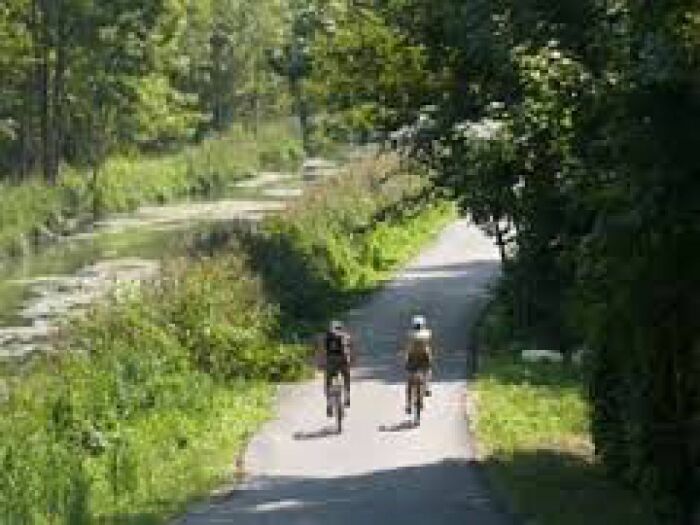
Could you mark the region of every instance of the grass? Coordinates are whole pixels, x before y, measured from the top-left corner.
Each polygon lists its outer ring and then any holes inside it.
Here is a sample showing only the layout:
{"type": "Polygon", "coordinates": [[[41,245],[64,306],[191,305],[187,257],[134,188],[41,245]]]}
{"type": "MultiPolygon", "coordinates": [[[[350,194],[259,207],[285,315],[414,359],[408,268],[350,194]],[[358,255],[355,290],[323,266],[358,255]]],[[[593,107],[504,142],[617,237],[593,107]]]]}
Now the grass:
{"type": "Polygon", "coordinates": [[[541,363],[524,363],[512,354],[495,354],[482,356],[479,374],[472,387],[476,409],[475,430],[487,471],[496,486],[512,503],[516,511],[530,522],[542,525],[582,525],[592,523],[603,525],[630,523],[637,525],[651,525],[655,523],[648,508],[633,494],[611,481],[595,457],[589,431],[588,404],[586,400],[580,369],[567,364],[541,363]]]}
{"type": "MultiPolygon", "coordinates": [[[[270,411],[272,383],[306,377],[308,348],[288,342],[301,324],[313,322],[314,309],[291,312],[290,294],[309,288],[318,302],[339,307],[335,300],[365,291],[402,262],[454,215],[449,205],[417,205],[410,200],[424,183],[404,173],[389,177],[395,162],[380,158],[351,169],[311,193],[282,221],[270,220],[263,228],[262,253],[280,271],[269,273],[271,267],[240,251],[246,244],[235,240],[207,259],[173,261],[158,280],[137,290],[121,289],[112,302],[97,306],[87,317],[66,327],[60,349],[20,376],[7,375],[10,397],[0,405],[0,520],[3,525],[91,525],[99,523],[159,525],[232,476],[232,461],[270,411]],[[285,294],[271,294],[273,281],[285,294]]],[[[319,315],[332,315],[330,308],[319,315]]]]}
{"type": "Polygon", "coordinates": [[[116,155],[108,159],[99,172],[96,187],[92,182],[92,174],[85,168],[64,167],[57,185],[51,186],[37,180],[28,181],[18,185],[0,184],[0,257],[21,255],[55,234],[67,233],[93,218],[96,210],[99,214],[132,210],[145,203],[162,203],[186,197],[200,195],[211,196],[225,193],[233,182],[251,175],[262,169],[286,170],[296,168],[302,157],[301,145],[287,125],[269,122],[255,137],[235,127],[225,134],[207,139],[198,144],[185,147],[180,151],[163,154],[116,155]]]}
{"type": "MultiPolygon", "coordinates": [[[[112,520],[142,524],[146,515],[155,524],[165,517],[183,513],[187,503],[209,493],[219,485],[235,482],[237,474],[236,460],[249,438],[270,415],[270,388],[265,382],[242,382],[238,385],[216,389],[207,412],[186,414],[161,412],[139,421],[129,432],[135,438],[131,445],[136,451],[135,462],[139,469],[134,475],[139,489],[131,491],[129,497],[115,499],[111,488],[104,483],[94,491],[91,505],[98,510],[93,518],[97,521],[112,520]],[[139,517],[134,519],[134,509],[139,517]]],[[[108,457],[88,461],[87,468],[90,478],[109,479],[109,470],[113,466],[108,457]]]]}
{"type": "Polygon", "coordinates": [[[262,235],[251,237],[247,246],[255,269],[260,275],[267,294],[281,306],[283,326],[296,333],[307,333],[332,316],[348,308],[379,286],[396,267],[404,263],[422,246],[455,217],[455,208],[448,202],[422,199],[427,180],[401,164],[397,158],[387,155],[355,163],[314,191],[308,193],[289,210],[264,224],[262,235]]]}

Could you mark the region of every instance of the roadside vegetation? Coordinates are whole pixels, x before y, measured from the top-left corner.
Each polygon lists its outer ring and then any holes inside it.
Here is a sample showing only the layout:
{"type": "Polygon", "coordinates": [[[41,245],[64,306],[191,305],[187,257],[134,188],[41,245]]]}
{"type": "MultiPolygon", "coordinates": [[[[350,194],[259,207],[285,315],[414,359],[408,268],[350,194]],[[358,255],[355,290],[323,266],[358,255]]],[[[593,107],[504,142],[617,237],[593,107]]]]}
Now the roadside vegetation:
{"type": "Polygon", "coordinates": [[[633,487],[663,523],[695,525],[700,518],[700,338],[697,313],[700,308],[700,240],[698,163],[700,106],[700,5],[696,0],[657,2],[578,0],[389,0],[355,7],[342,2],[317,2],[333,31],[319,31],[312,56],[310,81],[333,126],[389,138],[409,156],[429,166],[435,183],[453,195],[462,209],[494,239],[504,263],[505,303],[516,352],[523,348],[548,349],[568,356],[585,347],[590,358],[583,389],[589,399],[588,423],[596,454],[607,473],[623,486],[633,487]]]}
{"type": "Polygon", "coordinates": [[[523,363],[510,353],[482,356],[478,377],[472,385],[476,416],[475,433],[482,451],[482,461],[493,484],[500,496],[509,500],[516,514],[527,521],[543,525],[582,525],[590,523],[609,525],[628,523],[650,525],[657,524],[651,506],[631,491],[613,482],[606,474],[604,466],[595,456],[588,420],[589,407],[578,370],[567,364],[541,363],[523,363]]]}
{"type": "Polygon", "coordinates": [[[266,291],[282,306],[282,321],[299,333],[304,333],[332,314],[342,311],[374,289],[400,264],[405,261],[457,213],[452,202],[433,198],[430,185],[417,166],[405,165],[396,156],[387,155],[353,164],[347,174],[336,177],[286,212],[270,220],[261,234],[247,239],[252,263],[261,274],[266,291]]]}
{"type": "Polygon", "coordinates": [[[251,239],[233,238],[196,261],[172,261],[159,279],[136,288],[121,288],[109,304],[96,307],[87,317],[64,328],[58,351],[35,364],[30,371],[10,377],[9,399],[0,406],[0,521],[9,524],[101,523],[158,524],[193,500],[235,475],[234,462],[249,436],[268,415],[274,382],[299,379],[308,375],[308,348],[292,341],[309,326],[342,306],[331,298],[361,297],[453,217],[453,208],[447,205],[418,207],[411,200],[425,180],[401,168],[395,159],[366,160],[313,190],[285,215],[262,224],[261,241],[270,260],[296,261],[289,271],[269,273],[270,267],[256,268],[251,239]],[[313,290],[313,298],[330,309],[291,309],[290,295],[272,292],[298,286],[300,281],[313,290]]]}
{"type": "Polygon", "coordinates": [[[502,286],[480,319],[475,337],[478,360],[477,374],[470,386],[470,416],[481,461],[494,488],[520,518],[542,525],[573,525],[590,523],[592,518],[602,525],[625,523],[652,525],[662,523],[655,518],[652,503],[639,497],[638,493],[613,481],[595,450],[591,429],[589,396],[586,391],[586,380],[589,370],[591,355],[560,362],[543,361],[537,362],[523,361],[521,351],[530,348],[523,333],[516,329],[509,313],[507,296],[502,286]]]}
{"type": "Polygon", "coordinates": [[[224,195],[235,181],[256,174],[260,169],[277,170],[297,170],[303,156],[301,145],[290,124],[280,121],[263,124],[256,135],[237,126],[219,136],[206,139],[199,144],[187,146],[175,152],[127,155],[121,154],[109,158],[100,169],[98,177],[94,179],[88,169],[66,167],[54,185],[39,180],[26,181],[18,185],[0,184],[0,256],[17,256],[28,253],[38,244],[50,241],[54,236],[68,234],[107,213],[130,211],[144,204],[159,204],[188,197],[214,197],[224,195]]]}
{"type": "Polygon", "coordinates": [[[590,405],[585,390],[585,367],[568,362],[524,362],[515,350],[520,344],[507,338],[498,304],[494,302],[482,319],[478,335],[479,359],[478,374],[470,388],[470,401],[473,430],[477,439],[480,457],[489,478],[499,495],[509,501],[513,511],[522,519],[543,525],[582,525],[592,522],[603,525],[626,523],[645,525],[656,524],[651,505],[629,489],[616,484],[608,477],[604,466],[595,454],[590,427],[590,405]]]}

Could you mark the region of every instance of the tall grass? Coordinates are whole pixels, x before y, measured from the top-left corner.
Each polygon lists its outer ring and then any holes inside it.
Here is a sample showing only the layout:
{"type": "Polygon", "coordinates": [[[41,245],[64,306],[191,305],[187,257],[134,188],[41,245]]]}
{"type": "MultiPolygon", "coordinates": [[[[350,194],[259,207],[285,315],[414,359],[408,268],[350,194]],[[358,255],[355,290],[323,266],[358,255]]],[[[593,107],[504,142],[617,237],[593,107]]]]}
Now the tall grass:
{"type": "Polygon", "coordinates": [[[29,181],[19,185],[0,184],[0,256],[22,254],[53,234],[65,233],[77,227],[77,220],[91,220],[94,214],[131,210],[145,203],[163,203],[188,196],[201,195],[211,196],[223,193],[232,182],[253,174],[261,169],[295,169],[302,158],[301,146],[289,127],[280,123],[271,123],[261,127],[258,136],[253,136],[237,128],[221,136],[210,138],[196,145],[188,146],[177,152],[157,155],[139,154],[113,156],[98,170],[97,183],[93,185],[93,174],[85,168],[64,167],[57,185],[51,186],[37,180],[29,181]]]}
{"type": "Polygon", "coordinates": [[[419,178],[397,170],[396,161],[378,160],[351,169],[314,191],[284,218],[267,222],[259,244],[236,241],[208,259],[173,262],[158,280],[138,290],[122,289],[109,304],[96,307],[86,318],[67,326],[58,354],[44,358],[29,374],[13,378],[8,401],[0,404],[0,522],[4,525],[36,525],[116,523],[159,524],[232,474],[234,457],[269,412],[270,382],[302,378],[306,373],[307,348],[282,342],[287,334],[313,319],[309,314],[330,315],[330,311],[291,312],[290,298],[305,285],[313,289],[318,302],[339,307],[338,298],[365,290],[407,257],[451,216],[451,207],[408,204],[424,184],[419,178]],[[266,260],[240,254],[245,247],[255,247],[266,260]],[[279,273],[268,265],[274,261],[279,262],[279,273]]]}
{"type": "Polygon", "coordinates": [[[284,323],[303,333],[315,326],[318,322],[346,308],[381,283],[395,267],[403,262],[456,215],[451,203],[429,198],[429,186],[424,178],[392,156],[382,156],[350,165],[337,176],[308,194],[285,213],[268,221],[261,235],[255,236],[250,244],[253,263],[262,276],[265,289],[282,307],[284,323]]]}
{"type": "Polygon", "coordinates": [[[144,514],[161,517],[231,472],[232,454],[267,414],[267,381],[299,378],[304,370],[304,349],[282,345],[271,338],[275,321],[275,309],[265,302],[256,279],[236,256],[223,256],[216,259],[168,269],[160,281],[131,297],[122,290],[122,298],[93,311],[89,317],[69,327],[60,357],[50,358],[12,388],[9,401],[0,407],[0,513],[1,523],[91,523],[104,517],[129,522],[129,515],[136,512],[132,522],[139,523],[144,514]]]}

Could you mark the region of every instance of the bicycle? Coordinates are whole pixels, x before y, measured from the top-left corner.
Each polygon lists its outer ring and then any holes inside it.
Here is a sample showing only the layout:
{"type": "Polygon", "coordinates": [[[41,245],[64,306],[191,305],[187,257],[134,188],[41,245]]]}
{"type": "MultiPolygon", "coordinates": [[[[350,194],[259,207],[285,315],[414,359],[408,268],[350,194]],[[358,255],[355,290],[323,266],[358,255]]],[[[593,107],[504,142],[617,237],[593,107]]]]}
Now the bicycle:
{"type": "Polygon", "coordinates": [[[338,373],[333,374],[328,392],[328,402],[331,409],[331,417],[335,417],[336,421],[336,430],[339,435],[342,431],[342,427],[344,415],[344,407],[342,397],[343,387],[343,383],[341,378],[341,374],[337,372],[338,373]]]}
{"type": "Polygon", "coordinates": [[[408,378],[409,404],[412,405],[412,410],[414,418],[413,422],[416,427],[420,426],[422,412],[424,405],[424,400],[426,389],[426,383],[425,372],[419,371],[410,372],[408,378]]]}

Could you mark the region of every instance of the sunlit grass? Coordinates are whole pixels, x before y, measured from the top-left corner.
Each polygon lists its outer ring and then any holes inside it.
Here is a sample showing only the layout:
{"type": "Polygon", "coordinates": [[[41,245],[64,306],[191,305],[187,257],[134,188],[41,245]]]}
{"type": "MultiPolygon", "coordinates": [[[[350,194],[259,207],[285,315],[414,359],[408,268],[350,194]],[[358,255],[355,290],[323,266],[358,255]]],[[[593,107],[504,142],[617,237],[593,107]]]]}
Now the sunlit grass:
{"type": "Polygon", "coordinates": [[[513,505],[518,513],[538,524],[545,525],[582,525],[592,523],[607,525],[626,523],[643,525],[655,523],[641,501],[606,477],[602,465],[596,460],[589,432],[588,408],[580,370],[572,365],[549,363],[524,363],[512,355],[483,356],[478,378],[472,386],[476,407],[476,434],[487,470],[495,485],[513,505]]]}
{"type": "MultiPolygon", "coordinates": [[[[234,386],[218,389],[213,394],[209,410],[200,412],[167,411],[155,413],[137,422],[130,430],[136,455],[138,487],[126,498],[115,499],[110,488],[105,484],[95,485],[91,504],[97,511],[94,517],[97,522],[113,520],[122,523],[162,523],[170,516],[183,512],[190,502],[207,496],[214,489],[226,483],[235,483],[237,474],[237,460],[250,436],[270,414],[270,386],[261,382],[241,382],[234,386]]],[[[91,475],[103,479],[109,479],[110,460],[104,457],[89,462],[88,468],[91,475]]]]}

